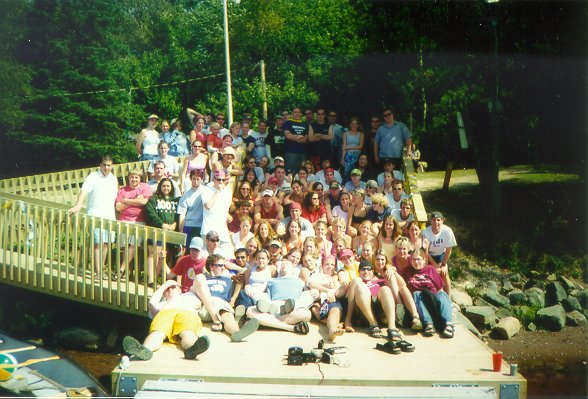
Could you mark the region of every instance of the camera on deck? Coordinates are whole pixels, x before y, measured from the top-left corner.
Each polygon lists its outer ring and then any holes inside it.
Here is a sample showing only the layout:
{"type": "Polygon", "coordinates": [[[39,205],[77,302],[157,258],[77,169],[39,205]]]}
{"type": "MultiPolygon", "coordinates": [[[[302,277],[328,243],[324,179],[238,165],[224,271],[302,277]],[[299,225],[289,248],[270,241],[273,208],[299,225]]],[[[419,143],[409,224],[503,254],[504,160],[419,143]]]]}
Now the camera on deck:
{"type": "Polygon", "coordinates": [[[318,342],[318,348],[314,349],[310,352],[304,352],[303,348],[298,346],[291,347],[288,349],[287,360],[287,365],[301,365],[311,363],[323,363],[330,364],[334,363],[334,355],[337,353],[345,353],[346,348],[340,347],[324,348],[324,339],[318,342]]]}

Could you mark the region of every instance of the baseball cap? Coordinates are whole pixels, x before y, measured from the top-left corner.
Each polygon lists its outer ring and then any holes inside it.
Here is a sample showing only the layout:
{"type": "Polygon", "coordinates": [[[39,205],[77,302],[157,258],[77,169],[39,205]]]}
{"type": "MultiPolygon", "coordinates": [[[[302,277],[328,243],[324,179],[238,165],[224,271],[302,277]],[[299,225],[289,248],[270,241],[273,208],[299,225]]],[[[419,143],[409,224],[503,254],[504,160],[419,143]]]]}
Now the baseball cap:
{"type": "Polygon", "coordinates": [[[372,262],[366,261],[368,260],[364,260],[360,262],[359,266],[359,270],[365,269],[367,268],[372,269],[373,267],[371,263],[372,262]]]}
{"type": "Polygon", "coordinates": [[[290,209],[292,210],[296,209],[301,210],[301,204],[297,202],[292,202],[290,205],[290,209]]]}
{"type": "Polygon", "coordinates": [[[436,218],[443,219],[444,219],[443,215],[442,213],[437,211],[432,211],[430,215],[430,219],[436,218]]]}
{"type": "Polygon", "coordinates": [[[202,238],[198,237],[193,237],[190,243],[189,248],[192,249],[196,249],[200,250],[204,245],[202,238]]]}
{"type": "Polygon", "coordinates": [[[339,189],[341,187],[340,184],[336,181],[334,181],[329,184],[329,189],[339,189]]]}
{"type": "Polygon", "coordinates": [[[351,175],[357,175],[361,176],[362,174],[361,170],[360,170],[356,168],[355,170],[354,168],[351,172],[351,175]]]}
{"type": "Polygon", "coordinates": [[[339,258],[342,259],[344,257],[349,256],[349,257],[353,256],[353,253],[351,249],[345,248],[341,250],[339,254],[339,258]]]}
{"type": "Polygon", "coordinates": [[[273,195],[273,191],[269,189],[267,189],[262,192],[262,196],[268,196],[272,197],[273,195]]]}
{"type": "Polygon", "coordinates": [[[274,162],[278,160],[284,162],[285,162],[284,158],[280,156],[278,156],[274,158],[274,162]]]}
{"type": "Polygon", "coordinates": [[[230,132],[226,131],[222,133],[221,136],[221,140],[225,138],[226,136],[230,136],[231,134],[230,132]]]}
{"type": "Polygon", "coordinates": [[[276,178],[278,177],[273,176],[268,179],[268,184],[278,184],[279,182],[280,181],[276,178]]]}
{"type": "Polygon", "coordinates": [[[374,180],[368,180],[366,183],[366,187],[369,188],[377,188],[378,186],[377,182],[374,180]]]}
{"type": "Polygon", "coordinates": [[[275,239],[271,241],[270,240],[269,246],[276,246],[281,247],[282,245],[282,244],[280,240],[275,239]]]}
{"type": "Polygon", "coordinates": [[[153,114],[149,115],[147,119],[149,120],[150,119],[159,119],[159,118],[156,114],[153,114]]]}
{"type": "Polygon", "coordinates": [[[223,155],[230,155],[234,156],[236,155],[235,150],[231,147],[226,147],[223,151],[223,155]]]}

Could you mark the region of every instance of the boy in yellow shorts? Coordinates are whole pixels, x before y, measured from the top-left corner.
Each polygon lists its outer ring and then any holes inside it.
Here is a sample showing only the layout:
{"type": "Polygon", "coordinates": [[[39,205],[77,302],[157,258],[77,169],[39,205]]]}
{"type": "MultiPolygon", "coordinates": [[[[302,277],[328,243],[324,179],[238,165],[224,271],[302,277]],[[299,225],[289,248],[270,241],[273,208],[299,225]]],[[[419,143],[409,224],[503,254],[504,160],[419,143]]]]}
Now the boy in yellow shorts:
{"type": "Polygon", "coordinates": [[[181,345],[186,359],[194,359],[209,348],[210,342],[207,336],[197,336],[202,327],[202,323],[198,313],[201,307],[201,301],[191,292],[181,293],[181,285],[174,280],[168,280],[155,291],[149,302],[149,314],[153,319],[150,326],[149,334],[143,344],[130,336],[126,336],[123,340],[123,350],[134,359],[143,360],[150,360],[154,352],[160,348],[165,339],[172,343],[181,345]]]}

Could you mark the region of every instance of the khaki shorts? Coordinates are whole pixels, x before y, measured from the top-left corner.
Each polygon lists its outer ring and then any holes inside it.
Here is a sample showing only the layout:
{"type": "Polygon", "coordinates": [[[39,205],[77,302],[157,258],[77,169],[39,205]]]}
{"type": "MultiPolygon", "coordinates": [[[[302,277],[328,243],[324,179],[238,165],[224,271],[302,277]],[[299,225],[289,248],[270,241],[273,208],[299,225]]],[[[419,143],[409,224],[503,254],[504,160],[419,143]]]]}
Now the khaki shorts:
{"type": "MultiPolygon", "coordinates": [[[[220,320],[220,312],[223,311],[229,312],[230,314],[234,314],[234,310],[228,302],[223,299],[218,297],[212,296],[212,303],[216,314],[218,319],[220,320]]],[[[208,312],[205,306],[202,306],[198,314],[203,321],[207,322],[211,322],[212,318],[208,312]]]]}
{"type": "Polygon", "coordinates": [[[179,343],[179,339],[175,339],[180,333],[186,330],[194,331],[197,336],[202,327],[202,322],[196,311],[192,310],[177,308],[171,308],[169,309],[165,309],[158,312],[151,323],[149,333],[156,331],[164,333],[169,341],[175,344],[179,343]]]}

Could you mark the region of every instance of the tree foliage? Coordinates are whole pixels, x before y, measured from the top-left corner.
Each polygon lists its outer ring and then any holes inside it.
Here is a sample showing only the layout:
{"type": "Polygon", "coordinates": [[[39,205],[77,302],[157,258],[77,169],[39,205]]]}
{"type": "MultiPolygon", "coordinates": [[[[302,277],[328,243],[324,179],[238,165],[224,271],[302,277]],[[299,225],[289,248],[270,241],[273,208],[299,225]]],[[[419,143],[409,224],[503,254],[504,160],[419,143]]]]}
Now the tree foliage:
{"type": "MultiPolygon", "coordinates": [[[[584,159],[586,115],[586,3],[565,1],[527,2],[504,0],[490,7],[482,1],[280,0],[228,0],[235,118],[248,111],[256,118],[261,117],[262,89],[259,62],[265,60],[267,97],[270,115],[291,107],[324,105],[347,117],[379,114],[383,105],[395,105],[399,119],[410,123],[429,165],[443,165],[456,151],[455,111],[466,114],[466,127],[474,145],[487,133],[473,128],[486,120],[481,107],[494,97],[494,72],[498,72],[500,101],[503,107],[500,134],[503,145],[498,156],[503,163],[546,159],[584,159]],[[495,64],[493,20],[497,21],[498,57],[495,64]],[[554,146],[554,131],[561,142],[554,146]]],[[[187,126],[186,106],[204,112],[227,111],[222,0],[41,0],[19,1],[0,0],[5,16],[0,32],[5,39],[0,47],[0,132],[14,150],[3,161],[9,175],[15,167],[33,170],[36,165],[58,170],[93,162],[99,153],[112,152],[117,161],[132,160],[135,155],[127,137],[138,132],[150,112],[168,119],[181,117],[187,126]],[[33,145],[39,154],[31,159],[33,145]]]]}

